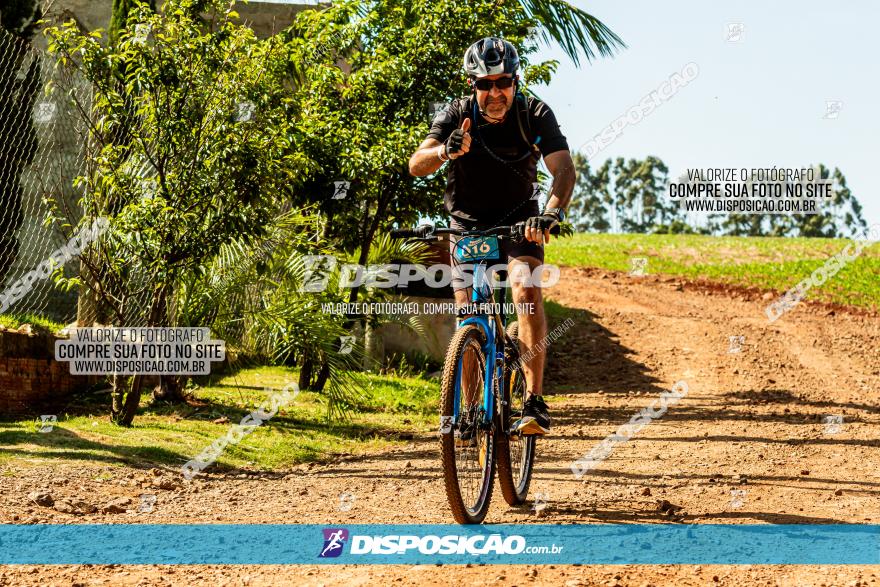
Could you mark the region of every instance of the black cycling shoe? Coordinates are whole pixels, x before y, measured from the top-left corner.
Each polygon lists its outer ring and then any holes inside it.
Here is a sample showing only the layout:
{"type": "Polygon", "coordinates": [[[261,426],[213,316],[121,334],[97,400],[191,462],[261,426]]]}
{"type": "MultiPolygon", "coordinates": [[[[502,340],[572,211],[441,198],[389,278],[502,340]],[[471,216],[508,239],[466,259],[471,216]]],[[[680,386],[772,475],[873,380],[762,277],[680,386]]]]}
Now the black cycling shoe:
{"type": "Polygon", "coordinates": [[[541,396],[537,395],[531,395],[526,401],[524,407],[522,417],[512,426],[512,432],[527,435],[540,435],[547,434],[550,430],[552,422],[548,412],[546,404],[541,396]]]}
{"type": "Polygon", "coordinates": [[[474,405],[469,408],[465,417],[459,426],[459,433],[454,440],[457,447],[464,447],[476,445],[476,439],[478,428],[479,410],[478,406],[474,405]]]}

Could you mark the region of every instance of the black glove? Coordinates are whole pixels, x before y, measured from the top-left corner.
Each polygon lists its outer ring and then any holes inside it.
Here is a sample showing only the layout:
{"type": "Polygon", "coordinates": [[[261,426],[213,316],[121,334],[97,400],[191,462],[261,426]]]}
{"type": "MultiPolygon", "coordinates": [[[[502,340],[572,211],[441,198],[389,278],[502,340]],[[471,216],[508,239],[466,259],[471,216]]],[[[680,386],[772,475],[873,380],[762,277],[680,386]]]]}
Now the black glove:
{"type": "Polygon", "coordinates": [[[446,145],[445,153],[447,156],[451,153],[455,153],[460,151],[464,140],[465,132],[459,128],[453,131],[447,140],[446,145]]]}
{"type": "Polygon", "coordinates": [[[470,118],[465,118],[460,128],[454,129],[448,138],[445,144],[445,150],[444,154],[448,157],[452,154],[459,153],[458,156],[462,156],[460,152],[463,148],[466,153],[469,149],[471,139],[469,131],[471,124],[470,118]]]}
{"type": "Polygon", "coordinates": [[[544,214],[540,216],[534,216],[527,219],[525,226],[528,228],[532,228],[541,232],[551,229],[559,223],[559,220],[555,214],[544,214]]]}

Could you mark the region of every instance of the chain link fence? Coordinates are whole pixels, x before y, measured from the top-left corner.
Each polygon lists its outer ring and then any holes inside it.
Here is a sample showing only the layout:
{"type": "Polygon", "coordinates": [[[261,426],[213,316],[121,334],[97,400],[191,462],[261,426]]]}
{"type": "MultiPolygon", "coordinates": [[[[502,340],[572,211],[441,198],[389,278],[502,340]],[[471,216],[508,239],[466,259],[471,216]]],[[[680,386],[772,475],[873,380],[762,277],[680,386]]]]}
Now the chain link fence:
{"type": "MultiPolygon", "coordinates": [[[[75,109],[90,104],[91,88],[73,69],[57,66],[52,56],[0,28],[0,324],[3,314],[42,316],[61,323],[69,323],[76,319],[78,291],[62,291],[46,274],[59,259],[57,252],[68,247],[79,219],[79,201],[82,192],[74,187],[74,179],[84,173],[89,131],[75,109]],[[53,204],[64,222],[46,222],[53,204]]],[[[70,278],[79,272],[79,259],[75,256],[64,263],[64,274],[70,278]]]]}

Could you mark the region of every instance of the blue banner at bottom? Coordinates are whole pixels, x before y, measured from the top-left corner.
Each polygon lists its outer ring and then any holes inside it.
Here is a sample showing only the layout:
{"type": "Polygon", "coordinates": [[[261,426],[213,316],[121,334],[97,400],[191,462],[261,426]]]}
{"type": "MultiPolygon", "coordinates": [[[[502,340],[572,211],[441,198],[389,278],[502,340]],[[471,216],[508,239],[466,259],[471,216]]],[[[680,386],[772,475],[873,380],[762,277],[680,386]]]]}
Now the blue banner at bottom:
{"type": "Polygon", "coordinates": [[[0,525],[0,564],[480,564],[876,564],[880,564],[880,525],[640,525],[387,525],[0,525]]]}

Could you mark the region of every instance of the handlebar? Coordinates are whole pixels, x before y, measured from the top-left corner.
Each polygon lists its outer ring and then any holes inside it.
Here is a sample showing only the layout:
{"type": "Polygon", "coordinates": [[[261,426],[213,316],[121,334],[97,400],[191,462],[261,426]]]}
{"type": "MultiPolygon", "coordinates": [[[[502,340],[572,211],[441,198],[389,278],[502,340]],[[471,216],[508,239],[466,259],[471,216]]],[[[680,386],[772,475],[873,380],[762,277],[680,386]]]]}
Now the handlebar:
{"type": "MultiPolygon", "coordinates": [[[[423,239],[430,239],[444,235],[463,236],[483,236],[492,235],[509,238],[513,240],[523,240],[525,223],[521,222],[513,225],[498,226],[482,230],[470,230],[447,228],[443,227],[437,228],[429,224],[425,224],[413,229],[406,229],[392,230],[390,236],[394,239],[414,238],[423,239]]],[[[560,235],[560,225],[558,224],[549,230],[551,235],[560,235]]]]}

